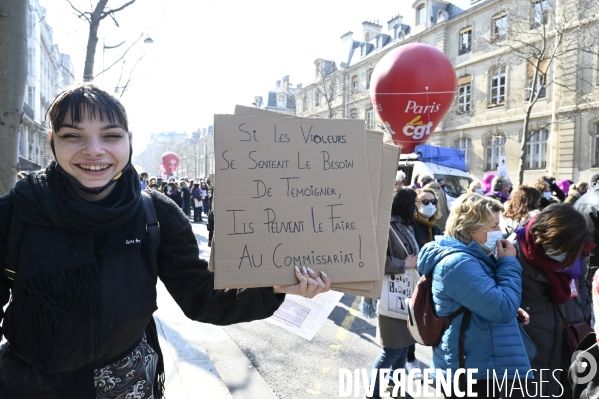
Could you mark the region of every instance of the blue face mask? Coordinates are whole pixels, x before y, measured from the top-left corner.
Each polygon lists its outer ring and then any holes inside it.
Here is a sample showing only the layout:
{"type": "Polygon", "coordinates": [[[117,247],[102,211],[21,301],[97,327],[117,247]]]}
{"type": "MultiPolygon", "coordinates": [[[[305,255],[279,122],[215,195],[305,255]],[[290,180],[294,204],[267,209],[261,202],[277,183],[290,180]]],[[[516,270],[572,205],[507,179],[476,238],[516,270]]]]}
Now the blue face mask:
{"type": "Polygon", "coordinates": [[[483,191],[482,188],[479,188],[475,190],[477,194],[482,195],[483,195],[483,191]]]}

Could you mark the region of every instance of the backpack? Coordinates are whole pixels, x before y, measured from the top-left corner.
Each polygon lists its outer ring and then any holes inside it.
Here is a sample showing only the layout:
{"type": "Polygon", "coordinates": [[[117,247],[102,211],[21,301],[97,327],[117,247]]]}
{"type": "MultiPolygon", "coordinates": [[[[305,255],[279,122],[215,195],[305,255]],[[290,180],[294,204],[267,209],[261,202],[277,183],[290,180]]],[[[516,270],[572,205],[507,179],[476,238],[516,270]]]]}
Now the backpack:
{"type": "MultiPolygon", "coordinates": [[[[452,320],[460,314],[464,312],[463,327],[467,324],[471,315],[471,311],[463,307],[444,317],[437,316],[434,309],[432,290],[433,273],[421,276],[417,283],[412,297],[405,299],[408,316],[407,324],[409,332],[416,341],[422,345],[429,346],[437,346],[441,340],[444,332],[449,326],[452,320]]],[[[460,331],[460,343],[462,340],[462,331],[460,331]]]]}

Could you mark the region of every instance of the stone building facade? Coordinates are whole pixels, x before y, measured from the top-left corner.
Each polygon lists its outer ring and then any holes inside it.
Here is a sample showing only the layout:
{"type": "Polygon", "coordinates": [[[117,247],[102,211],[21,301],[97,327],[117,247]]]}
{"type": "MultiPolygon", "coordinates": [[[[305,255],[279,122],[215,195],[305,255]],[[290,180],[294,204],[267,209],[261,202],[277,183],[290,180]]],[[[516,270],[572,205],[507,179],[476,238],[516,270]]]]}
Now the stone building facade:
{"type": "Polygon", "coordinates": [[[28,74],[25,95],[24,111],[21,127],[19,145],[19,161],[21,170],[30,171],[46,167],[53,158],[47,135],[48,125],[45,120],[46,112],[50,104],[60,89],[74,83],[74,72],[72,63],[69,55],[60,53],[57,45],[53,43],[51,27],[46,23],[45,15],[46,11],[40,5],[38,0],[29,0],[29,10],[27,31],[28,65],[28,74]]]}
{"type": "Polygon", "coordinates": [[[315,81],[295,92],[298,116],[365,119],[367,129],[384,130],[369,98],[371,75],[379,60],[392,49],[407,43],[426,43],[443,51],[454,65],[458,81],[455,103],[428,141],[432,144],[463,149],[470,173],[479,179],[487,172],[495,171],[500,157],[505,156],[510,177],[517,182],[521,148],[525,151],[523,182],[531,182],[544,174],[585,182],[599,172],[599,41],[599,4],[594,0],[559,2],[555,0],[515,0],[457,1],[416,0],[404,18],[401,14],[391,18],[385,26],[368,21],[362,23],[363,32],[358,40],[351,31],[341,36],[343,59],[316,60],[315,81]],[[528,115],[528,133],[523,146],[524,122],[528,115]],[[557,31],[564,33],[556,40],[557,31]],[[544,50],[541,43],[549,44],[544,50]]]}

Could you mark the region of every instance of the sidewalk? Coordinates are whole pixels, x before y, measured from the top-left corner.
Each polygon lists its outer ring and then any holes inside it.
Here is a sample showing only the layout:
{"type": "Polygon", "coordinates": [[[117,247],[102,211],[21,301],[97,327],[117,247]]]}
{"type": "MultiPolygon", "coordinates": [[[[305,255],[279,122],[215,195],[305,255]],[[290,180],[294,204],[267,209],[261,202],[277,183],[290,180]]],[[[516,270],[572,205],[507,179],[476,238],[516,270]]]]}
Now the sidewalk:
{"type": "MultiPolygon", "coordinates": [[[[165,395],[167,399],[198,399],[202,398],[225,399],[276,399],[275,395],[247,358],[221,327],[191,321],[183,313],[159,280],[157,288],[158,294],[158,309],[155,313],[161,348],[164,356],[166,384],[165,395]]],[[[192,224],[200,249],[200,257],[208,260],[211,250],[207,245],[207,232],[205,224],[192,224]]]]}

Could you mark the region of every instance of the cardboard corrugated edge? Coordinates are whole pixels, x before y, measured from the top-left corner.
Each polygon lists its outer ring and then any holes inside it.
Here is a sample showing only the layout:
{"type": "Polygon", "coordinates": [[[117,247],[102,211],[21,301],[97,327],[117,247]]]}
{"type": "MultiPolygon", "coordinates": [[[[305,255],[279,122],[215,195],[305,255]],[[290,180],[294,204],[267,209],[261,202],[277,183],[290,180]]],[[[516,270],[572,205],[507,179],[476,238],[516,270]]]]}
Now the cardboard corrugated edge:
{"type": "MultiPolygon", "coordinates": [[[[375,227],[377,224],[379,210],[380,188],[380,172],[382,160],[383,140],[384,134],[381,132],[367,130],[366,134],[368,161],[370,190],[372,195],[373,209],[373,213],[375,220],[375,227]]],[[[343,283],[333,284],[332,288],[339,290],[348,289],[367,291],[373,290],[373,282],[359,282],[357,283],[343,283]]],[[[379,256],[379,262],[382,260],[379,256]]]]}
{"type": "MultiPolygon", "coordinates": [[[[374,222],[374,214],[363,215],[360,222],[371,224],[372,233],[367,233],[368,227],[362,235],[362,254],[366,253],[366,259],[370,259],[365,269],[356,269],[349,273],[342,272],[332,264],[327,268],[323,268],[330,275],[335,274],[333,278],[342,282],[363,282],[365,278],[381,272],[378,266],[378,246],[376,242],[376,230],[374,222]],[[365,236],[367,241],[364,247],[365,236]],[[332,268],[336,270],[334,274],[332,268]]],[[[216,267],[215,285],[217,289],[252,287],[275,284],[274,285],[292,284],[286,281],[287,277],[280,279],[269,278],[270,274],[256,273],[257,277],[251,279],[247,272],[233,280],[229,279],[231,270],[224,271],[216,267]]],[[[267,125],[273,114],[266,115],[262,112],[261,115],[215,115],[215,131],[232,131],[230,124],[234,124],[245,117],[256,118],[253,122],[259,124],[263,123],[267,125]],[[258,122],[258,118],[263,119],[258,122]]],[[[368,170],[363,170],[368,168],[368,158],[365,150],[361,146],[366,144],[366,137],[357,135],[358,142],[354,150],[360,161],[355,178],[359,181],[364,181],[368,178],[368,170]],[[360,140],[364,140],[364,144],[360,144],[360,140]],[[361,173],[359,168],[363,168],[361,173]]],[[[329,125],[325,129],[336,129],[336,124],[340,129],[344,129],[343,121],[348,129],[353,124],[355,128],[355,121],[345,119],[334,121],[303,118],[289,117],[286,124],[293,125],[297,121],[306,120],[314,124],[329,125]]],[[[362,200],[365,204],[372,200],[372,196],[365,193],[361,193],[362,200]]],[[[217,195],[219,202],[223,202],[222,195],[217,195]]],[[[226,144],[221,140],[221,146],[226,144]]],[[[214,252],[217,256],[219,252],[214,252]]]]}
{"type": "MultiPolygon", "coordinates": [[[[384,276],[384,270],[389,230],[389,222],[382,223],[390,220],[394,186],[396,173],[400,152],[400,148],[392,144],[383,143],[383,161],[381,171],[381,177],[380,204],[377,228],[377,236],[376,240],[378,248],[381,268],[381,277],[384,276]]],[[[363,296],[369,298],[379,299],[382,287],[382,277],[374,282],[373,287],[370,291],[366,291],[346,289],[339,290],[352,295],[363,296]]]]}

